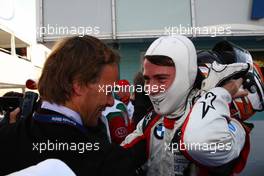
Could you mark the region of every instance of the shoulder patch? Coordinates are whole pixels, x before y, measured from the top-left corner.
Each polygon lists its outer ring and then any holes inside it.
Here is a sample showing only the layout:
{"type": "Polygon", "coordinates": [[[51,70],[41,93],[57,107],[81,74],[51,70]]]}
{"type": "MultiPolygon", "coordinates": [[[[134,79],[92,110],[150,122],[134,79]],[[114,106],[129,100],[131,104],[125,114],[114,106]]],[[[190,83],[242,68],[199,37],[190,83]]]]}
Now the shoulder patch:
{"type": "Polygon", "coordinates": [[[214,105],[213,107],[213,102],[215,101],[216,97],[216,95],[211,92],[209,92],[205,94],[205,100],[201,102],[203,104],[202,115],[202,119],[203,119],[209,110],[211,107],[211,109],[215,109],[214,105]]]}

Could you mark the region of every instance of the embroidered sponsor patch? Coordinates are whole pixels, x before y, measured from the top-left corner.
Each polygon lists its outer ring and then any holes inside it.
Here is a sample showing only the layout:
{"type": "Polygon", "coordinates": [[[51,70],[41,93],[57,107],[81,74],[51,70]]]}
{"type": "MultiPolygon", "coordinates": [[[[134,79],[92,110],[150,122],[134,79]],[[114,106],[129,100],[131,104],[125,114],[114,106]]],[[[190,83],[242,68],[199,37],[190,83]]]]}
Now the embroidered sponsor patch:
{"type": "Polygon", "coordinates": [[[115,135],[121,138],[124,137],[126,137],[128,133],[126,128],[124,127],[120,127],[115,130],[115,135]]]}
{"type": "Polygon", "coordinates": [[[205,101],[200,102],[203,103],[202,116],[202,120],[208,112],[210,108],[213,109],[215,109],[213,105],[214,100],[216,99],[216,95],[211,92],[207,92],[209,93],[206,93],[205,97],[205,101]]]}

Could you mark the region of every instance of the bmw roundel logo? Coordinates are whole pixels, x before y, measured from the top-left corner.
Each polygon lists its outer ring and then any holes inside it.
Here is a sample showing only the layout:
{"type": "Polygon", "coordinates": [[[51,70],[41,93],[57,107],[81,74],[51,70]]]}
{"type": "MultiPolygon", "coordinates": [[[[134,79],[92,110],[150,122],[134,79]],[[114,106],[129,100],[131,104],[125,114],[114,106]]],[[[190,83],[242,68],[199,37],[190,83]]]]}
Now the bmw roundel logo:
{"type": "Polygon", "coordinates": [[[161,123],[157,125],[154,130],[154,136],[158,139],[163,139],[164,135],[165,129],[164,125],[161,123]]]}

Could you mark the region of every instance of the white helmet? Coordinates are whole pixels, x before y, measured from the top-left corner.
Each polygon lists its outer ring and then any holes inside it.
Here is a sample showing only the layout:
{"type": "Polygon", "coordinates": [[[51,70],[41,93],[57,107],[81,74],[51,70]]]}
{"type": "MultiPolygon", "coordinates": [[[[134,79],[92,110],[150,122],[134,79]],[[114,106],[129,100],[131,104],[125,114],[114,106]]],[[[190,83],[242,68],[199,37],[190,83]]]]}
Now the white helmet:
{"type": "Polygon", "coordinates": [[[152,43],[146,52],[145,56],[166,56],[172,59],[175,65],[176,71],[176,75],[174,80],[172,84],[166,91],[153,96],[151,95],[149,96],[151,100],[155,110],[159,114],[163,115],[167,115],[180,116],[184,109],[187,99],[189,93],[192,88],[196,78],[197,72],[197,57],[195,48],[192,42],[187,37],[183,36],[165,36],[157,39],[152,43]]]}

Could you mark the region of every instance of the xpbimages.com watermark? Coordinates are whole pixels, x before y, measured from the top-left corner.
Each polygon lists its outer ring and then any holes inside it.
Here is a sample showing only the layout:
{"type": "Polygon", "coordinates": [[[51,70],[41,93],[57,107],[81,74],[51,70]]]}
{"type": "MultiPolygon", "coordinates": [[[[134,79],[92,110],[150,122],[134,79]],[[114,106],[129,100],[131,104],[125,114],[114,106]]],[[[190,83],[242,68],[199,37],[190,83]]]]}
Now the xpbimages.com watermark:
{"type": "Polygon", "coordinates": [[[165,151],[169,151],[168,150],[173,153],[177,153],[177,152],[182,150],[193,151],[205,151],[213,154],[217,152],[218,151],[230,151],[232,146],[232,144],[230,143],[213,143],[215,142],[209,143],[185,143],[181,141],[178,143],[165,143],[165,151]]]}
{"type": "Polygon", "coordinates": [[[208,35],[212,37],[216,37],[218,35],[228,35],[232,34],[231,26],[208,26],[198,27],[188,26],[184,26],[180,24],[179,26],[165,26],[164,29],[164,34],[167,35],[173,36],[174,35],[208,35]]]}
{"type": "Polygon", "coordinates": [[[121,92],[136,92],[140,93],[144,92],[146,95],[150,95],[150,93],[160,92],[159,93],[165,92],[165,85],[159,85],[161,86],[155,85],[145,85],[143,86],[139,85],[133,86],[135,85],[122,85],[124,86],[116,85],[114,82],[114,85],[99,85],[98,87],[98,91],[107,94],[114,92],[114,93],[121,92]]]}
{"type": "Polygon", "coordinates": [[[32,143],[32,150],[41,153],[47,151],[71,151],[79,153],[83,153],[89,151],[97,151],[101,148],[100,147],[99,143],[80,142],[76,143],[77,142],[61,142],[57,140],[53,141],[52,140],[48,140],[44,142],[38,142],[32,143]]]}
{"type": "Polygon", "coordinates": [[[72,35],[84,36],[85,35],[96,35],[100,34],[100,27],[98,26],[61,26],[56,24],[54,25],[47,24],[47,26],[44,26],[37,28],[37,34],[41,36],[54,35],[56,36],[59,35],[65,36],[72,35]]]}

